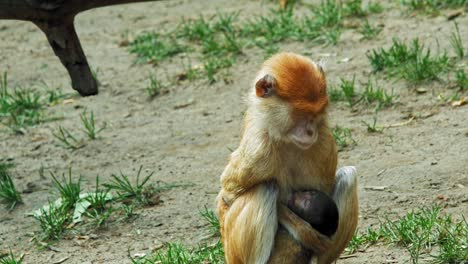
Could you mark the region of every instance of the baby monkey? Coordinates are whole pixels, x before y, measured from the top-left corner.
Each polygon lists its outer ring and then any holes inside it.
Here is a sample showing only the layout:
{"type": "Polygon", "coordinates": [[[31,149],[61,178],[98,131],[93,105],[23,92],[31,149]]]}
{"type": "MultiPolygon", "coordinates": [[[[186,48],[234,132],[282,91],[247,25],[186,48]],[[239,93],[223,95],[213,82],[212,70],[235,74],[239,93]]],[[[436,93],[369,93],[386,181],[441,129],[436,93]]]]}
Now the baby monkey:
{"type": "Polygon", "coordinates": [[[334,201],[326,194],[317,190],[310,190],[308,191],[297,191],[292,194],[288,201],[288,208],[292,210],[297,215],[307,222],[319,232],[329,237],[335,233],[338,227],[339,216],[338,209],[334,201]]]}
{"type": "MultiPolygon", "coordinates": [[[[323,192],[313,189],[307,191],[299,191],[293,192],[287,201],[287,207],[299,217],[311,225],[316,230],[325,236],[330,237],[337,232],[338,225],[339,211],[333,199],[323,192]]],[[[278,228],[273,251],[274,254],[267,263],[271,264],[310,263],[311,258],[313,258],[314,252],[304,247],[297,241],[291,238],[287,230],[282,226],[278,228]]]]}

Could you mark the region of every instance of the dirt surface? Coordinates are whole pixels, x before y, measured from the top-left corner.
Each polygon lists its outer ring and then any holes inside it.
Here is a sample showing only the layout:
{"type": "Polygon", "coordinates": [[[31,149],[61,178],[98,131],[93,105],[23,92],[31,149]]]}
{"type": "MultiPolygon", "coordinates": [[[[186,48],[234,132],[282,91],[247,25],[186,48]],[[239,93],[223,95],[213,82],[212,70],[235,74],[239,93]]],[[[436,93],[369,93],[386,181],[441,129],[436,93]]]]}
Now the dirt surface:
{"type": "MultiPolygon", "coordinates": [[[[187,245],[195,245],[207,236],[206,222],[199,216],[199,208],[214,206],[214,199],[219,188],[218,180],[230,152],[238,143],[242,114],[246,107],[243,99],[264,56],[255,49],[246,49],[236,65],[229,70],[231,82],[219,81],[211,85],[204,80],[176,82],[174,76],[183,71],[184,55],[167,60],[155,67],[148,64],[135,64],[136,57],[119,45],[121,41],[144,31],[154,31],[174,28],[182,18],[236,11],[245,18],[268,11],[275,4],[258,1],[176,1],[136,4],[92,10],[77,17],[77,30],[90,63],[98,71],[101,84],[99,95],[85,98],[76,97],[46,109],[48,114],[64,118],[25,129],[25,135],[15,135],[2,128],[0,132],[0,158],[16,164],[12,172],[19,191],[30,190],[33,183],[32,192],[22,193],[24,204],[10,212],[0,207],[0,250],[12,249],[16,254],[25,254],[23,263],[49,263],[68,258],[64,263],[130,263],[128,254],[149,253],[165,242],[180,241],[187,245]],[[24,215],[42,206],[53,197],[50,177],[41,178],[38,172],[42,164],[49,171],[60,175],[72,167],[75,175],[81,174],[86,179],[85,186],[92,187],[97,174],[105,183],[112,173],[124,172],[134,176],[141,164],[148,171],[155,171],[154,182],[194,184],[188,187],[176,188],[162,194],[160,205],[136,209],[138,216],[132,221],[113,221],[103,230],[82,230],[53,244],[58,250],[40,249],[31,238],[39,229],[38,222],[24,215]],[[77,132],[81,125],[79,115],[84,108],[94,112],[98,124],[108,123],[99,140],[85,142],[86,146],[73,152],[60,146],[51,133],[60,125],[77,132]],[[150,74],[156,74],[168,83],[168,93],[149,101],[145,89],[150,74]],[[91,239],[79,240],[78,235],[91,235],[91,239]]],[[[444,211],[460,218],[468,213],[468,106],[453,107],[438,98],[454,94],[443,81],[421,85],[428,91],[420,95],[404,81],[385,80],[378,74],[379,83],[399,96],[397,105],[379,111],[378,122],[379,126],[390,126],[381,133],[369,134],[362,121],[372,122],[373,107],[361,105],[352,110],[342,102],[332,104],[329,112],[331,123],[350,128],[356,145],[339,152],[339,165],[355,165],[359,171],[360,229],[377,224],[382,216],[397,217],[413,209],[439,204],[444,207],[444,211]],[[386,186],[384,191],[372,190],[376,186],[386,186]],[[408,116],[418,117],[408,122],[408,116]],[[442,194],[446,200],[437,199],[442,194]]],[[[418,36],[426,45],[453,53],[448,39],[454,24],[444,16],[407,15],[397,4],[386,4],[384,13],[370,16],[369,21],[385,26],[377,40],[361,41],[361,35],[352,29],[345,30],[337,46],[322,46],[309,43],[287,42],[280,45],[281,49],[309,55],[314,59],[326,58],[328,82],[335,85],[342,78],[350,79],[355,74],[358,81],[365,81],[372,70],[365,55],[370,48],[388,47],[393,36],[407,41],[418,36]]],[[[0,21],[0,72],[8,71],[11,86],[28,86],[42,81],[65,92],[72,92],[68,75],[48,45],[42,33],[29,23],[14,21],[0,21]]],[[[404,249],[388,245],[376,245],[337,263],[404,263],[410,259],[404,249]]],[[[464,43],[468,43],[468,14],[463,14],[457,18],[464,43]]]]}

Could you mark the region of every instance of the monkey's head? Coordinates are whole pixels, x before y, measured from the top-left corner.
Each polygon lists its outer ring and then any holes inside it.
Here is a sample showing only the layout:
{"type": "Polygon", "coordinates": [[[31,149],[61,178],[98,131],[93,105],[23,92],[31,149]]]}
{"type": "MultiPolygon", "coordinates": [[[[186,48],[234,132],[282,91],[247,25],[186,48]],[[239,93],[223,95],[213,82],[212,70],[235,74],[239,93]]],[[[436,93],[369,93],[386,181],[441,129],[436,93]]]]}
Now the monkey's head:
{"type": "Polygon", "coordinates": [[[254,117],[268,132],[273,139],[294,143],[298,147],[302,149],[308,149],[317,141],[320,127],[324,124],[324,114],[328,103],[328,99],[326,91],[326,81],[324,72],[321,66],[306,57],[292,53],[278,53],[265,62],[260,72],[255,80],[254,91],[250,97],[250,103],[255,107],[254,117]]]}

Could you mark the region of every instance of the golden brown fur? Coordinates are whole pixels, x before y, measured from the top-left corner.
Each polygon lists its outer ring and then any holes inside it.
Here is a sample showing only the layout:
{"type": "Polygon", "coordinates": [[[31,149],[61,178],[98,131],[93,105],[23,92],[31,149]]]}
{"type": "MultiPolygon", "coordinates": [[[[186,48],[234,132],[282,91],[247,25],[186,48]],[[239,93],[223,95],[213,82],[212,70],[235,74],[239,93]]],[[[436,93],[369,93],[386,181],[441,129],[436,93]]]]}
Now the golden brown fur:
{"type": "Polygon", "coordinates": [[[221,177],[222,188],[217,199],[217,210],[221,226],[222,241],[224,245],[227,263],[308,263],[311,255],[311,249],[319,258],[319,263],[329,263],[337,258],[348,242],[354,232],[357,221],[357,196],[351,207],[342,199],[351,197],[356,186],[344,181],[337,193],[335,176],[337,161],[337,153],[335,143],[328,127],[325,110],[327,103],[325,76],[321,68],[306,58],[292,53],[281,53],[266,61],[256,80],[255,91],[249,95],[249,108],[246,112],[240,145],[231,155],[230,160],[221,177]],[[319,233],[285,206],[289,196],[293,191],[315,189],[332,195],[340,211],[340,223],[336,233],[330,240],[319,233]],[[303,135],[306,140],[314,140],[310,147],[303,147],[289,136],[302,121],[308,123],[303,127],[313,127],[313,132],[319,134],[315,140],[312,136],[303,135]],[[282,226],[278,232],[278,221],[282,226]],[[349,191],[351,185],[354,189],[349,191]]]}

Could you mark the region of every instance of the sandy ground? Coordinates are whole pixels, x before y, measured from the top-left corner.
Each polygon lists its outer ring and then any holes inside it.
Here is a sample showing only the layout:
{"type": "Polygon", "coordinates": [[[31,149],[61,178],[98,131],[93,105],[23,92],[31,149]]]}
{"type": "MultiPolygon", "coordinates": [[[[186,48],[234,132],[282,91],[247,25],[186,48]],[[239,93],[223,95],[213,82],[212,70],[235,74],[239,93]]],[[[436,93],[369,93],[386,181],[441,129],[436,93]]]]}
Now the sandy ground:
{"type": "MultiPolygon", "coordinates": [[[[12,160],[16,165],[12,172],[19,190],[26,190],[28,185],[35,184],[32,193],[23,193],[24,204],[11,212],[0,207],[0,250],[11,249],[18,254],[25,254],[24,263],[52,263],[67,257],[66,263],[129,263],[128,254],[146,253],[166,242],[180,241],[188,245],[195,245],[207,235],[206,224],[197,211],[205,206],[213,207],[215,195],[219,189],[218,179],[230,152],[238,144],[240,124],[245,105],[242,99],[263,59],[263,54],[248,49],[229,72],[232,83],[218,82],[210,86],[205,80],[174,82],[174,76],[182,71],[185,60],[180,56],[165,61],[156,67],[146,64],[134,64],[136,57],[118,44],[128,35],[133,36],[144,31],[170,29],[184,17],[194,17],[222,12],[240,11],[241,16],[248,18],[273,6],[259,1],[173,1],[119,6],[89,11],[77,17],[77,30],[91,66],[99,69],[99,78],[102,83],[98,96],[83,98],[76,97],[70,102],[47,108],[48,114],[62,116],[63,120],[48,122],[27,129],[24,136],[13,135],[5,130],[0,131],[0,159],[12,160]],[[154,182],[193,184],[188,187],[172,189],[162,195],[162,205],[137,209],[138,216],[132,221],[112,221],[105,230],[85,230],[65,238],[54,244],[59,250],[40,249],[31,239],[40,226],[25,214],[40,207],[53,197],[50,177],[41,178],[38,172],[41,165],[49,171],[60,175],[72,167],[75,175],[82,174],[87,187],[92,187],[97,174],[106,182],[112,173],[124,172],[134,176],[140,165],[147,171],[155,171],[154,182]],[[51,133],[60,125],[77,132],[80,126],[79,115],[84,108],[94,112],[98,123],[108,122],[99,140],[87,142],[84,148],[72,152],[61,147],[51,133]],[[149,102],[145,89],[150,73],[167,79],[169,93],[149,102]],[[93,239],[82,241],[77,236],[91,234],[93,239]],[[188,103],[188,107],[177,107],[188,103]]],[[[339,165],[355,165],[359,170],[360,230],[376,224],[381,216],[397,217],[413,209],[439,204],[458,218],[468,213],[468,106],[453,107],[439,100],[438,95],[451,96],[455,91],[446,89],[447,84],[435,82],[423,85],[428,93],[418,94],[404,82],[381,79],[379,83],[399,96],[397,104],[380,112],[378,122],[382,126],[400,124],[377,134],[369,134],[361,121],[372,122],[373,108],[360,105],[352,111],[343,103],[332,104],[329,115],[332,124],[350,128],[357,145],[339,153],[339,165]],[[387,186],[383,192],[367,188],[373,186],[387,186]],[[448,197],[446,201],[438,199],[439,194],[448,197]],[[408,116],[418,117],[407,124],[408,116]]],[[[357,80],[365,81],[372,70],[365,55],[369,49],[390,45],[392,37],[408,40],[417,37],[431,47],[451,50],[448,38],[454,25],[443,15],[435,17],[406,15],[392,3],[384,13],[369,17],[371,22],[383,25],[383,33],[375,40],[362,42],[356,30],[346,30],[337,46],[315,46],[308,43],[287,42],[281,45],[281,49],[307,54],[315,59],[326,58],[329,84],[337,84],[340,77],[350,79],[355,73],[357,80]]],[[[29,23],[14,21],[0,21],[0,72],[8,71],[10,84],[24,86],[45,81],[49,87],[72,92],[68,75],[48,45],[42,33],[29,23]]],[[[410,259],[404,249],[386,245],[377,245],[337,263],[404,263],[410,259]]],[[[468,16],[464,14],[457,18],[464,43],[468,43],[468,16]]]]}

